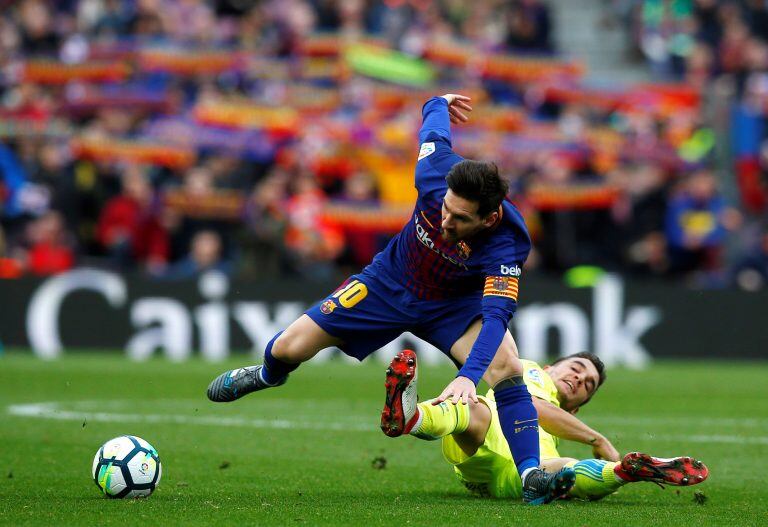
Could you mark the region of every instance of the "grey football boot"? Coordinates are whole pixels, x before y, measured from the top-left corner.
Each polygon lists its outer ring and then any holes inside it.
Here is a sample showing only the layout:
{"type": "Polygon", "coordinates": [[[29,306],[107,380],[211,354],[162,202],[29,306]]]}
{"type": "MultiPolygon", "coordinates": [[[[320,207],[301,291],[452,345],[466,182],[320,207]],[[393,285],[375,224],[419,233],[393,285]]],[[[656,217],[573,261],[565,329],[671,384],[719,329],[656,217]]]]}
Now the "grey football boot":
{"type": "Polygon", "coordinates": [[[281,385],[286,382],[287,376],[275,384],[269,384],[264,381],[261,375],[261,370],[265,367],[262,365],[255,365],[224,372],[213,380],[208,387],[207,391],[207,395],[210,400],[214,402],[230,402],[240,398],[252,392],[281,385]]]}
{"type": "Polygon", "coordinates": [[[568,466],[554,473],[549,473],[537,468],[527,476],[523,488],[523,499],[525,503],[532,505],[537,505],[546,504],[565,497],[570,489],[574,486],[576,477],[574,470],[568,466]]]}

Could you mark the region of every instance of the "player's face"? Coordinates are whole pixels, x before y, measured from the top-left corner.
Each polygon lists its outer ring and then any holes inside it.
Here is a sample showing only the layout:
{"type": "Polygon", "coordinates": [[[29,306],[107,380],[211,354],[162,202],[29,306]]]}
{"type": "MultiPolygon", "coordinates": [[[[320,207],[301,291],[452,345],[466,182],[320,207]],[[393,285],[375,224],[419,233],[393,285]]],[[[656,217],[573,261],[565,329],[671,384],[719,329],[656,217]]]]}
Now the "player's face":
{"type": "Polygon", "coordinates": [[[592,361],[579,357],[575,357],[544,368],[550,376],[558,390],[558,398],[563,409],[570,412],[576,410],[592,396],[597,389],[599,381],[599,374],[592,361]]]}
{"type": "Polygon", "coordinates": [[[442,210],[441,235],[446,241],[453,242],[457,242],[471,237],[491,224],[495,222],[495,218],[489,218],[498,213],[493,213],[487,218],[480,217],[477,212],[478,208],[478,203],[461,197],[455,194],[449,189],[446,194],[443,201],[442,210]]]}

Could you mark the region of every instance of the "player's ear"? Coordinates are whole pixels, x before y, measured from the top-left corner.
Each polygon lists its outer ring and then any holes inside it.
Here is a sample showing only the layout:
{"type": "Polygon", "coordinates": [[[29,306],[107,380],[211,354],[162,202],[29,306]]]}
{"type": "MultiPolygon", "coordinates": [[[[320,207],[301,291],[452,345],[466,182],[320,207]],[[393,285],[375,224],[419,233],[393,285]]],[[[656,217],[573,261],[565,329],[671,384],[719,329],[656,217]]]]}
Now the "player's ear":
{"type": "Polygon", "coordinates": [[[485,227],[489,227],[493,225],[497,222],[499,217],[499,213],[498,211],[494,211],[487,215],[483,220],[483,226],[485,227]]]}

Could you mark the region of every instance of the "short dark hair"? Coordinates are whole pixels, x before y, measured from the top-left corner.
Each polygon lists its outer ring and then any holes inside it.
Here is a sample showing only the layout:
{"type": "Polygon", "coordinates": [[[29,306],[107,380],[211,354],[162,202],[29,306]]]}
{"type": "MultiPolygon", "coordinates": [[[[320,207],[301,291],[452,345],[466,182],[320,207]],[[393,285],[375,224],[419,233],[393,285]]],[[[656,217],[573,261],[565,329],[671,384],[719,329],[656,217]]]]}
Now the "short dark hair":
{"type": "Polygon", "coordinates": [[[561,357],[551,363],[551,366],[569,359],[578,358],[583,358],[592,362],[596,369],[599,375],[599,380],[598,387],[602,385],[606,378],[605,365],[599,357],[593,353],[584,351],[576,353],[563,357],[561,357]]]}
{"type": "Polygon", "coordinates": [[[493,163],[470,160],[464,160],[453,165],[446,178],[449,188],[457,195],[465,199],[478,203],[477,215],[484,217],[498,208],[507,194],[509,186],[507,182],[500,177],[498,167],[493,163]]]}
{"type": "MultiPolygon", "coordinates": [[[[599,379],[597,387],[595,389],[595,393],[600,386],[605,382],[607,376],[605,370],[605,366],[601,359],[595,354],[586,351],[572,354],[558,359],[551,363],[552,366],[564,361],[575,358],[583,358],[592,362],[596,369],[599,375],[599,379]]],[[[581,406],[585,405],[592,397],[591,395],[581,406]]]]}

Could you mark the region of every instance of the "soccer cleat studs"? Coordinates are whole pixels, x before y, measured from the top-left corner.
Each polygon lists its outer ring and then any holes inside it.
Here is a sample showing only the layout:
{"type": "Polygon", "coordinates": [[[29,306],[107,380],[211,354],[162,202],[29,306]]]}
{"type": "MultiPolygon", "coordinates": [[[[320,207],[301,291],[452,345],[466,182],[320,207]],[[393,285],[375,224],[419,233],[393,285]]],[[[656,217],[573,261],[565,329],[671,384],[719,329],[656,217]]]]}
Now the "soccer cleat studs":
{"type": "Polygon", "coordinates": [[[666,484],[676,486],[684,486],[693,485],[703,482],[709,476],[709,471],[704,463],[688,456],[672,458],[656,458],[644,453],[633,452],[624,456],[621,462],[614,470],[617,475],[626,481],[650,481],[662,486],[666,484]]]}
{"type": "Polygon", "coordinates": [[[417,385],[416,354],[410,350],[405,350],[394,357],[387,369],[385,382],[386,396],[385,404],[381,414],[380,427],[385,434],[391,437],[396,437],[408,433],[418,419],[417,402],[417,385]]]}

